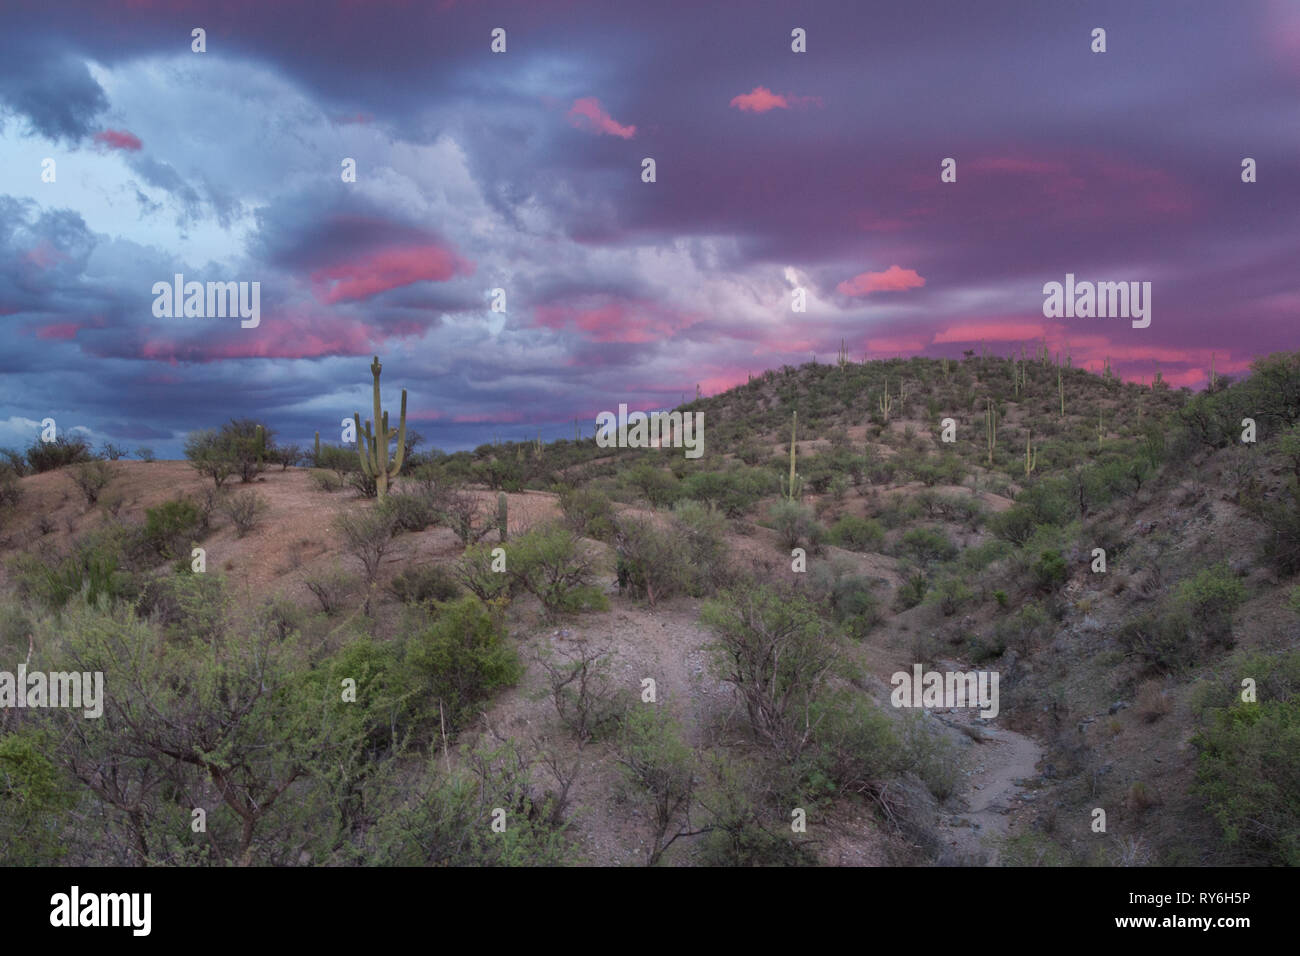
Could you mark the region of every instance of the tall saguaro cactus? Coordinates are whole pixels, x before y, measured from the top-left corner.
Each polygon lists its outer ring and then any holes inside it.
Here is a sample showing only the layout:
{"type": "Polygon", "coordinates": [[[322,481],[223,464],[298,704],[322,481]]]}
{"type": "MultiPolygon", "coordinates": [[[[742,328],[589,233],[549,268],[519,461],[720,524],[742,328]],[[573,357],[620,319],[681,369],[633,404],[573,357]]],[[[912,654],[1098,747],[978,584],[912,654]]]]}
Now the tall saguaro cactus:
{"type": "Polygon", "coordinates": [[[790,450],[790,469],[788,486],[783,482],[783,491],[787,499],[792,502],[798,500],[801,494],[802,486],[802,481],[796,474],[797,434],[797,410],[792,415],[792,426],[790,450]]]}
{"type": "Polygon", "coordinates": [[[994,452],[996,444],[997,422],[997,411],[991,398],[987,399],[988,405],[986,424],[986,437],[988,449],[988,457],[989,465],[992,466],[994,459],[994,452]]]}
{"type": "Polygon", "coordinates": [[[388,449],[392,434],[389,428],[388,412],[381,408],[380,389],[381,363],[376,355],[370,368],[373,378],[373,401],[374,427],[372,434],[372,421],[367,419],[363,432],[358,412],[353,414],[358,436],[358,449],[363,473],[375,481],[377,497],[381,500],[386,497],[390,482],[396,479],[403,463],[406,445],[406,411],[407,395],[404,388],[401,394],[400,422],[395,453],[390,463],[388,449]]]}

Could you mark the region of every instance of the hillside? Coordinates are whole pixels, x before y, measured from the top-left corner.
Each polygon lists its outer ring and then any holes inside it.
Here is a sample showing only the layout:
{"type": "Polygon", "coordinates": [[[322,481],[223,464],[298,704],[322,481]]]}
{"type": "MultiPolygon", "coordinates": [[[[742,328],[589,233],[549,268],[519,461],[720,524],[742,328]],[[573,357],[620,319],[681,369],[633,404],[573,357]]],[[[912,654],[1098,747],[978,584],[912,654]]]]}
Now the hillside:
{"type": "Polygon", "coordinates": [[[18,452],[0,478],[0,669],[104,671],[105,716],[31,708],[0,711],[0,857],[13,862],[224,864],[413,863],[1115,865],[1298,862],[1296,710],[1300,703],[1300,353],[1263,358],[1248,378],[1199,394],[1131,383],[1069,367],[1067,356],[1015,356],[789,366],[679,409],[705,415],[705,452],[600,448],[591,436],[548,444],[504,443],[450,455],[410,447],[393,491],[381,505],[358,471],[356,451],[329,446],[276,463],[270,428],[220,487],[188,462],[70,461],[37,473],[18,452]],[[989,720],[968,708],[891,707],[891,675],[919,664],[934,671],[997,671],[1000,712],[989,720]],[[1243,418],[1254,419],[1257,441],[1241,442],[1243,418]],[[1257,701],[1239,700],[1243,679],[1254,680],[1257,701]],[[206,830],[189,826],[195,808],[205,809],[206,830]]]}

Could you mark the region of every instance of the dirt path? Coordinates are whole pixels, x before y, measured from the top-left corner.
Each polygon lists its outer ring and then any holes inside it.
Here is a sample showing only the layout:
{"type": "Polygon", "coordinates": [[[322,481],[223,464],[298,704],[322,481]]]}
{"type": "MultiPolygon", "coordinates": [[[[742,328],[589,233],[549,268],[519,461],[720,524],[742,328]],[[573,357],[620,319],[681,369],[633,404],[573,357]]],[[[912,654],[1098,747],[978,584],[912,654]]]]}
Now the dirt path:
{"type": "Polygon", "coordinates": [[[1035,739],[1011,730],[994,726],[970,711],[935,711],[936,718],[953,729],[965,726],[982,740],[961,732],[968,742],[965,789],[953,799],[953,805],[965,807],[941,820],[940,833],[943,862],[998,864],[997,842],[1014,831],[1019,811],[1037,797],[1034,782],[1039,776],[1036,768],[1043,755],[1043,748],[1035,739]]]}

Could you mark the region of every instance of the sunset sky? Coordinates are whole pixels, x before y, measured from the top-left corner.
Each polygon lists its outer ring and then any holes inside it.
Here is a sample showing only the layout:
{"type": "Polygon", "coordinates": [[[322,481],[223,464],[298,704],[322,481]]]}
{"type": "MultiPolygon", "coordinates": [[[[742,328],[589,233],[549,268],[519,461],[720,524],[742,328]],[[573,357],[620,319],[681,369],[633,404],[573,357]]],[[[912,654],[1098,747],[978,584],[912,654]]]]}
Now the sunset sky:
{"type": "Polygon", "coordinates": [[[187,431],[247,415],[267,421],[287,440],[337,439],[340,418],[369,407],[370,356],[383,360],[386,405],[409,390],[409,424],[447,451],[506,437],[566,437],[605,409],[671,407],[700,386],[711,395],[769,367],[833,358],[843,338],[853,357],[956,356],[983,343],[998,355],[1040,337],[1095,370],[1108,355],[1120,375],[1201,387],[1213,352],[1219,374],[1240,374],[1258,354],[1300,347],[1300,2],[1293,0],[834,2],[270,2],[3,2],[0,31],[0,445],[26,448],[47,415],[62,429],[175,458],[187,431]],[[1043,285],[1069,274],[1086,281],[1151,281],[1152,325],[1136,330],[1124,319],[1043,319],[1043,285]],[[229,318],[155,318],[152,286],[179,273],[188,280],[261,282],[261,325],[252,330],[229,318]],[[808,289],[808,312],[791,312],[793,288],[808,289]],[[957,159],[957,182],[939,181],[944,157],[957,159]],[[1093,27],[1106,29],[1107,53],[1091,53],[1093,27]],[[1258,182],[1242,183],[1242,158],[1256,159],[1258,182]],[[490,312],[491,289],[506,290],[507,312],[490,312]],[[791,52],[793,28],[807,30],[807,53],[791,52]],[[191,52],[192,28],[206,29],[206,53],[191,52]],[[641,182],[642,158],[655,158],[657,182],[641,182]],[[506,53],[489,50],[494,27],[506,29],[506,53]],[[341,181],[343,158],[356,159],[357,182],[341,181]],[[43,159],[56,160],[56,182],[42,182],[43,159]]]}

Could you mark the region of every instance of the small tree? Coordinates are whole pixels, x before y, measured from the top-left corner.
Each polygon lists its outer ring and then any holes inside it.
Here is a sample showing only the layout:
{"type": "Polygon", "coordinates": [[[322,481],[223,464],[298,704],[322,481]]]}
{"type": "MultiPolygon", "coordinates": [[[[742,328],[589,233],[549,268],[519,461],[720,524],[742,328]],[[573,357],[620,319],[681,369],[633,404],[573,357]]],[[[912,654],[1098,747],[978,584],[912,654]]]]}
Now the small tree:
{"type": "Polygon", "coordinates": [[[365,609],[369,614],[371,596],[375,586],[382,558],[389,550],[396,526],[394,519],[390,514],[377,510],[368,510],[357,512],[344,512],[335,519],[335,527],[342,537],[345,550],[359,561],[363,567],[368,588],[365,609]]]}
{"type": "Polygon", "coordinates": [[[96,503],[101,492],[113,480],[113,471],[106,461],[94,460],[74,465],[70,471],[70,476],[73,482],[83,495],[88,506],[92,506],[96,503]]]}

